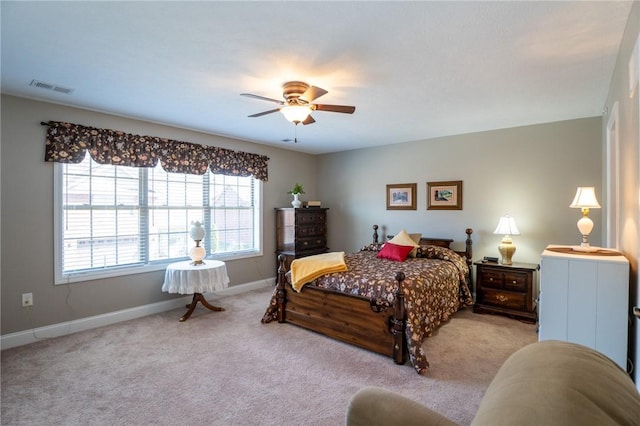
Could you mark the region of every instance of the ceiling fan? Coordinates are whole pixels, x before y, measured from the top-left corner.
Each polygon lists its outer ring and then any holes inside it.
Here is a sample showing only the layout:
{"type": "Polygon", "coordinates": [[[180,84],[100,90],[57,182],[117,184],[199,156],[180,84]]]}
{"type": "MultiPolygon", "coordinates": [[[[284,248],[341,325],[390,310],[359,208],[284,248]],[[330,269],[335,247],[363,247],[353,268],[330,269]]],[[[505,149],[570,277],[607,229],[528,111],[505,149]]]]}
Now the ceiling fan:
{"type": "Polygon", "coordinates": [[[326,90],[298,81],[291,81],[283,84],[283,95],[284,101],[279,100],[248,93],[242,93],[241,96],[244,96],[275,103],[280,105],[280,107],[270,110],[250,115],[247,117],[258,117],[280,111],[288,121],[292,122],[296,125],[300,123],[307,125],[316,122],[310,114],[313,111],[325,111],[352,114],[355,110],[355,106],[317,104],[311,103],[316,99],[328,93],[326,90]]]}

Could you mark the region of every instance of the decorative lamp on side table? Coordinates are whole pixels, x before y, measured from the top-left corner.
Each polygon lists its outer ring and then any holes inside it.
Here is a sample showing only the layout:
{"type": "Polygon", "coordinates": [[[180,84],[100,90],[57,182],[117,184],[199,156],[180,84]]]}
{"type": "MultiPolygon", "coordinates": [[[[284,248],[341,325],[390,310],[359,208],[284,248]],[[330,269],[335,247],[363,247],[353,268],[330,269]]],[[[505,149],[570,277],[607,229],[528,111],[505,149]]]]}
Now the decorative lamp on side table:
{"type": "Polygon", "coordinates": [[[200,242],[204,239],[205,233],[204,229],[199,221],[194,221],[192,224],[189,234],[196,244],[190,251],[189,254],[190,258],[192,259],[193,265],[199,265],[204,263],[203,260],[206,256],[206,251],[204,247],[200,246],[200,242]]]}
{"type": "Polygon", "coordinates": [[[200,222],[194,222],[190,231],[190,235],[197,244],[190,251],[191,261],[183,261],[170,264],[166,270],[162,291],[171,293],[188,294],[194,294],[191,303],[187,305],[188,311],[179,319],[182,323],[190,317],[199,301],[207,308],[214,311],[225,311],[223,308],[209,304],[202,293],[222,290],[228,287],[229,281],[225,263],[218,260],[211,260],[203,261],[207,251],[199,244],[205,234],[200,222]]]}
{"type": "Polygon", "coordinates": [[[588,216],[590,209],[595,208],[601,208],[597,200],[594,187],[578,187],[574,199],[569,207],[572,208],[580,208],[582,212],[582,216],[577,223],[577,226],[582,236],[582,241],[580,246],[574,246],[572,250],[583,252],[597,252],[599,247],[592,247],[588,241],[588,237],[594,227],[594,223],[588,216]]]}
{"type": "Polygon", "coordinates": [[[516,246],[512,243],[511,235],[521,235],[516,225],[514,218],[507,215],[500,218],[499,222],[493,234],[499,234],[504,236],[498,248],[501,255],[501,263],[505,265],[512,265],[512,257],[516,250],[516,246]]]}

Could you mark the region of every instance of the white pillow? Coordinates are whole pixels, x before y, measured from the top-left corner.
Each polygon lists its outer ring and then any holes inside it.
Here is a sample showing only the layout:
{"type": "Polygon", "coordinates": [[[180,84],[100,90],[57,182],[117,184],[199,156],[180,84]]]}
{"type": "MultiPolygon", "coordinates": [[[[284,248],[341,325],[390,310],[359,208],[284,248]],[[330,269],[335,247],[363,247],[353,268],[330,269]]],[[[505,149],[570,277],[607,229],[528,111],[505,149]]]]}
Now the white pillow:
{"type": "MultiPolygon", "coordinates": [[[[399,233],[392,238],[389,242],[393,244],[414,247],[414,248],[409,254],[410,257],[415,257],[419,246],[418,242],[415,241],[410,234],[407,233],[403,228],[399,233]]],[[[421,234],[413,234],[413,236],[419,235],[418,240],[419,241],[421,237],[421,234]]]]}

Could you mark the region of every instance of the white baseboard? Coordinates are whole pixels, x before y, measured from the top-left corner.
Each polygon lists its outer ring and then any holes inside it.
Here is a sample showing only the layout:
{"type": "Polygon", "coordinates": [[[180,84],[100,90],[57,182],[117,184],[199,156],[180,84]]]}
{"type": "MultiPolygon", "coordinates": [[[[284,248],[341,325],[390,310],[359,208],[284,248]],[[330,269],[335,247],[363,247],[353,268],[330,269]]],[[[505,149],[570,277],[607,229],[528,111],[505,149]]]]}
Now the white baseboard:
{"type": "MultiPolygon", "coordinates": [[[[0,336],[0,349],[7,349],[35,342],[44,339],[48,339],[91,329],[166,311],[183,307],[191,301],[192,297],[190,295],[169,300],[122,310],[99,315],[27,330],[0,336]]],[[[275,285],[275,277],[267,280],[262,280],[230,287],[212,294],[218,297],[223,297],[235,295],[250,291],[275,285]]]]}

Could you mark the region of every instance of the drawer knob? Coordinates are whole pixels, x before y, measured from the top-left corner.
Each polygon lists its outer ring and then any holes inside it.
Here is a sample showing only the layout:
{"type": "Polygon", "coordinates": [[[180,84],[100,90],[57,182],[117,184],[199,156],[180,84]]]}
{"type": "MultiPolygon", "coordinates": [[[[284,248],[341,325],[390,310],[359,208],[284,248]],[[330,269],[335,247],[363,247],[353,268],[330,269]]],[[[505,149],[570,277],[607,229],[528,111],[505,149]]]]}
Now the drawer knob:
{"type": "Polygon", "coordinates": [[[492,277],[488,279],[490,280],[488,281],[491,281],[492,283],[493,279],[492,277]]]}
{"type": "Polygon", "coordinates": [[[512,281],[513,284],[517,284],[517,281],[515,280],[512,281]]]}
{"type": "Polygon", "coordinates": [[[503,302],[503,303],[508,301],[508,297],[505,296],[501,294],[498,294],[496,297],[498,301],[503,302]]]}

